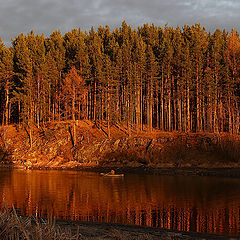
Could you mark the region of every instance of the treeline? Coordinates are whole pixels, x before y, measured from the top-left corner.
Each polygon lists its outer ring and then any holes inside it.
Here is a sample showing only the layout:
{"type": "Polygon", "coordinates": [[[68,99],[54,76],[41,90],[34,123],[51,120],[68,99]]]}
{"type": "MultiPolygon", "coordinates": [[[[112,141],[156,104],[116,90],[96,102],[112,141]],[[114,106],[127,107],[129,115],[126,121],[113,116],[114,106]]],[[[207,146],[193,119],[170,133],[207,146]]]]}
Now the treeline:
{"type": "Polygon", "coordinates": [[[135,29],[123,22],[120,28],[110,31],[109,27],[99,27],[96,32],[93,28],[88,32],[84,32],[80,29],[74,29],[62,36],[59,30],[55,31],[47,38],[42,35],[37,35],[32,32],[26,35],[20,34],[12,42],[12,47],[6,47],[1,41],[0,48],[0,72],[1,102],[0,115],[2,124],[16,123],[21,122],[25,127],[30,129],[34,125],[39,126],[43,123],[49,121],[88,119],[100,124],[104,122],[109,125],[121,123],[128,127],[129,133],[133,130],[137,132],[143,129],[151,131],[153,127],[165,131],[198,131],[239,133],[240,61],[240,41],[238,33],[234,30],[230,33],[218,30],[211,34],[198,24],[181,28],[174,28],[166,26],[164,28],[146,24],[135,29]]]}

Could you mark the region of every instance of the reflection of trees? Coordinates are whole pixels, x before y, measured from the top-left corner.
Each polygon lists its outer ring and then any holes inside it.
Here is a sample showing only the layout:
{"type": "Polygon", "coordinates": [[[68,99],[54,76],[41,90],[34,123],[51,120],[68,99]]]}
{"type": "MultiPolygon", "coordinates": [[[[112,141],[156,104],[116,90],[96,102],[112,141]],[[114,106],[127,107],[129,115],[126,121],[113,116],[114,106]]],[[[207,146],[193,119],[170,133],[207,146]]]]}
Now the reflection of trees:
{"type": "Polygon", "coordinates": [[[227,233],[236,234],[240,226],[239,222],[240,216],[239,212],[240,190],[238,181],[233,179],[223,179],[188,177],[180,177],[128,175],[124,178],[112,178],[102,177],[96,173],[62,171],[18,171],[14,170],[11,175],[0,188],[0,196],[2,200],[2,208],[4,203],[4,198],[8,203],[10,207],[13,204],[21,214],[42,216],[53,215],[57,218],[66,218],[75,220],[115,222],[132,224],[145,225],[190,231],[227,233]]]}
{"type": "Polygon", "coordinates": [[[5,206],[5,204],[7,196],[5,195],[5,191],[3,191],[11,185],[11,177],[12,169],[0,169],[0,188],[1,204],[5,206]]]}

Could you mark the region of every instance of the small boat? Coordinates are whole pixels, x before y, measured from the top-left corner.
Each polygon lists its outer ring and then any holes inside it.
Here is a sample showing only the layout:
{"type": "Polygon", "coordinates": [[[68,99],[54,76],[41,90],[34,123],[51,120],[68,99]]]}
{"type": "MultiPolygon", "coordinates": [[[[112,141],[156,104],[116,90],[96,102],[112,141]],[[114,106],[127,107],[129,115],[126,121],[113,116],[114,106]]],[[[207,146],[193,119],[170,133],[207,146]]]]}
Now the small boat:
{"type": "Polygon", "coordinates": [[[105,173],[101,173],[99,174],[105,177],[122,177],[125,175],[123,174],[117,174],[105,173]]]}

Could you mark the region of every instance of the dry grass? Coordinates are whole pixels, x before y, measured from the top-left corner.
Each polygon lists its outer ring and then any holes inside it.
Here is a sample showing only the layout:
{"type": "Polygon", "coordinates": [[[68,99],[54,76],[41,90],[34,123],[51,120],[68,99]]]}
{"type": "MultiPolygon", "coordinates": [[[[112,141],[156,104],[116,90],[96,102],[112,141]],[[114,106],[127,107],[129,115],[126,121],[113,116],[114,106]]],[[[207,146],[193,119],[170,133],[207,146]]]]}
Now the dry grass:
{"type": "Polygon", "coordinates": [[[181,234],[170,233],[164,232],[154,234],[148,233],[143,230],[139,231],[135,229],[130,230],[128,229],[119,229],[112,227],[89,225],[84,226],[68,223],[56,223],[56,221],[50,219],[48,220],[38,219],[31,217],[22,217],[17,215],[15,210],[13,207],[12,211],[7,210],[0,212],[0,239],[3,240],[71,240],[94,240],[137,240],[178,239],[186,239],[186,236],[183,237],[181,234]]]}
{"type": "Polygon", "coordinates": [[[164,151],[162,153],[162,158],[168,161],[174,162],[175,164],[180,165],[188,163],[194,166],[194,164],[198,165],[205,164],[209,167],[212,165],[217,166],[221,166],[224,164],[240,163],[240,141],[239,136],[227,134],[193,134],[191,135],[183,135],[183,137],[177,138],[172,142],[165,145],[164,151]]]}
{"type": "Polygon", "coordinates": [[[223,135],[201,133],[181,134],[176,133],[175,135],[164,136],[164,137],[161,136],[152,140],[152,144],[147,148],[150,138],[141,138],[143,137],[135,138],[139,141],[146,141],[143,143],[138,143],[133,138],[129,141],[124,141],[128,146],[127,148],[122,146],[116,151],[111,151],[105,154],[103,158],[106,163],[115,161],[116,163],[123,164],[136,163],[155,166],[196,167],[211,167],[232,166],[237,166],[240,162],[240,137],[227,134],[221,134],[223,135]]]}
{"type": "Polygon", "coordinates": [[[225,135],[219,136],[215,145],[216,151],[223,155],[223,157],[227,160],[231,162],[240,162],[240,141],[239,136],[227,134],[225,135]]]}
{"type": "Polygon", "coordinates": [[[14,209],[10,212],[6,210],[0,213],[0,239],[5,240],[9,239],[16,240],[24,239],[29,240],[52,240],[57,239],[61,240],[80,239],[80,234],[75,235],[75,236],[71,233],[70,229],[61,229],[59,226],[55,225],[55,221],[49,220],[46,222],[43,220],[38,220],[31,218],[26,218],[18,217],[14,209]]]}

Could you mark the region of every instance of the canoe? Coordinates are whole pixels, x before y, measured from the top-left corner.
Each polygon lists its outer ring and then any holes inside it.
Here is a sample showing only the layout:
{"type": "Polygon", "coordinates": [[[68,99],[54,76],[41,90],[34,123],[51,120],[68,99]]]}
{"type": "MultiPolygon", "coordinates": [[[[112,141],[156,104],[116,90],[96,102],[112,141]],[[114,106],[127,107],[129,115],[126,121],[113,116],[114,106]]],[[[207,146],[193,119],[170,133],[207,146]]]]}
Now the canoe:
{"type": "Polygon", "coordinates": [[[100,173],[100,175],[107,177],[122,177],[125,175],[123,174],[112,174],[104,173],[100,173]]]}

